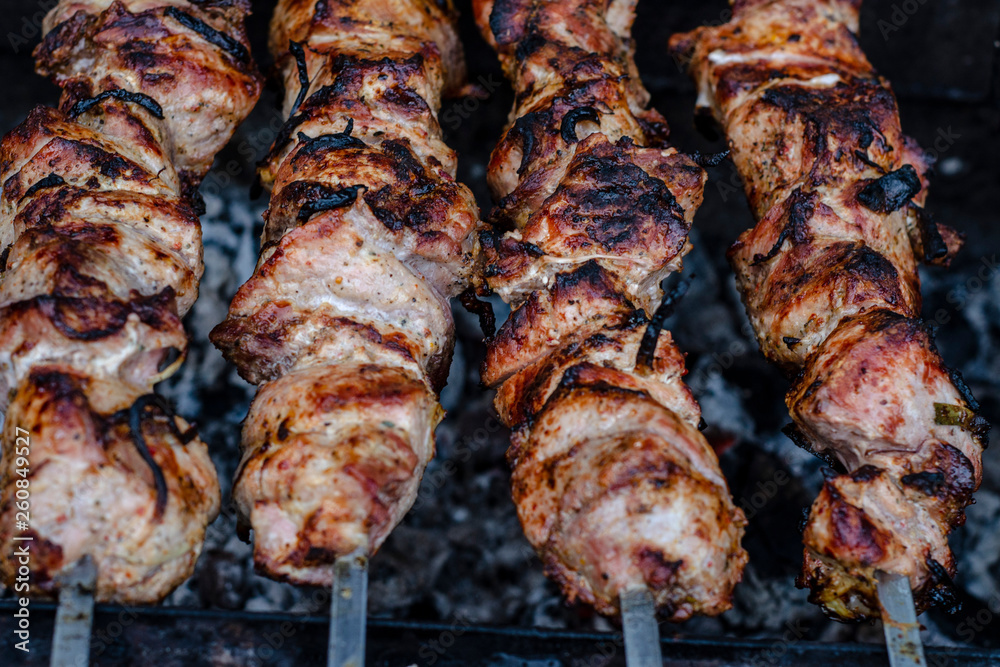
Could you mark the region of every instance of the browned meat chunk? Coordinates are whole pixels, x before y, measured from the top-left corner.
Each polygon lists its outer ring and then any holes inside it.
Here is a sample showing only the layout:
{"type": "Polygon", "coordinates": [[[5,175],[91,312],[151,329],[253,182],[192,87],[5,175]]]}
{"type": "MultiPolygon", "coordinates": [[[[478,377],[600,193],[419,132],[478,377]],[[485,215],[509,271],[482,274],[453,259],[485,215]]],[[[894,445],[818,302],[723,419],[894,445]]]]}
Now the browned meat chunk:
{"type": "Polygon", "coordinates": [[[513,469],[513,494],[525,533],[569,599],[585,601],[604,614],[618,614],[620,594],[631,587],[648,586],[663,617],[679,621],[696,614],[719,614],[730,607],[733,587],[741,578],[747,555],[740,545],[745,519],[732,500],[713,451],[697,429],[701,411],[681,378],[686,372],[682,354],[649,318],[661,303],[663,278],[681,269],[692,219],[702,200],[705,171],[666,142],[666,121],[650,107],[634,65],[630,35],[635,1],[476,0],[474,7],[479,26],[496,51],[517,95],[512,120],[492,155],[487,178],[498,203],[481,238],[483,282],[515,308],[508,320],[489,342],[482,374],[484,382],[498,388],[496,408],[514,433],[509,456],[513,469]]]}
{"type": "Polygon", "coordinates": [[[918,146],[902,133],[896,101],[887,83],[877,75],[857,44],[859,0],[738,0],[730,22],[675,36],[670,42],[674,55],[686,61],[699,89],[699,111],[711,114],[724,129],[757,221],[728,251],[746,307],[764,355],[798,378],[786,397],[798,444],[841,463],[848,473],[829,478],[814,505],[804,532],[805,562],[799,582],[828,613],[845,620],[879,616],[875,570],[907,575],[921,610],[937,598],[956,567],[947,544],[948,533],[965,520],[963,511],[978,486],[986,429],[975,412],[979,407],[960,378],[945,368],[926,329],[915,319],[920,313],[918,261],[947,264],[961,245],[961,235],[922,214],[928,164],[918,146]]]}
{"type": "Polygon", "coordinates": [[[247,380],[261,385],[243,432],[243,457],[233,490],[245,528],[253,528],[256,568],[270,577],[306,584],[331,584],[333,560],[358,549],[373,554],[414,502],[419,481],[434,451],[433,432],[443,413],[435,395],[447,376],[455,334],[448,300],[470,286],[479,213],[470,190],[455,181],[456,155],[443,142],[437,116],[442,92],[456,90],[465,76],[450,2],[363,0],[280,0],[271,23],[271,47],[284,77],[286,122],[261,169],[262,181],[272,192],[257,271],[232,300],[228,318],[213,331],[212,340],[247,380]]]}
{"type": "Polygon", "coordinates": [[[59,110],[39,107],[0,144],[0,408],[5,411],[0,508],[0,573],[6,586],[14,583],[18,567],[14,554],[18,483],[30,484],[30,530],[36,555],[30,563],[33,593],[56,594],[58,575],[86,554],[94,558],[98,569],[97,600],[154,604],[191,575],[208,525],[219,512],[219,484],[206,446],[152,389],[179,367],[188,343],[181,319],[195,301],[203,268],[200,224],[193,205],[195,189],[219,150],[250,111],[260,91],[259,75],[249,59],[243,21],[250,4],[239,0],[224,3],[136,0],[63,0],[45,17],[45,38],[36,51],[38,69],[64,88],[59,110]]]}

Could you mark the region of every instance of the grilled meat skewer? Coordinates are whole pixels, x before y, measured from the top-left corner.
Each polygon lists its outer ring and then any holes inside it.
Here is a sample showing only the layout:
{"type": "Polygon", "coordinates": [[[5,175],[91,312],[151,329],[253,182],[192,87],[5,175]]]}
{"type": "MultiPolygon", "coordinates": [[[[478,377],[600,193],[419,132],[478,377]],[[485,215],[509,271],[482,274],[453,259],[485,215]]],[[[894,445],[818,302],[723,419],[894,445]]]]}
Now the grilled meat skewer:
{"type": "Polygon", "coordinates": [[[514,429],[508,457],[513,469],[513,496],[527,537],[570,600],[582,600],[606,615],[620,613],[619,595],[632,588],[648,587],[661,614],[672,621],[727,610],[747,557],[740,545],[745,518],[732,501],[715,455],[699,431],[700,409],[681,379],[685,372],[683,357],[653,314],[662,298],[661,280],[681,267],[691,221],[702,199],[705,172],[667,143],[666,121],[652,108],[635,70],[630,36],[634,1],[477,0],[474,4],[478,26],[497,53],[517,95],[511,121],[492,156],[487,178],[498,203],[481,238],[484,287],[497,293],[515,309],[488,345],[482,380],[498,389],[496,406],[504,422],[514,429]]]}
{"type": "Polygon", "coordinates": [[[470,281],[478,211],[470,191],[455,181],[456,155],[442,141],[437,115],[442,93],[456,92],[464,77],[464,62],[456,37],[451,3],[424,0],[339,2],[280,0],[271,23],[271,48],[284,76],[286,121],[261,169],[262,182],[272,192],[257,270],[232,301],[228,318],[213,331],[212,340],[248,381],[261,385],[243,429],[243,455],[233,487],[244,529],[253,528],[255,565],[262,574],[298,583],[331,585],[335,558],[360,550],[373,554],[413,503],[423,471],[434,452],[433,430],[443,414],[436,395],[446,378],[455,334],[448,299],[465,290],[470,281]]]}
{"type": "Polygon", "coordinates": [[[202,267],[201,231],[194,204],[196,189],[214,157],[255,103],[261,86],[249,57],[243,23],[250,3],[228,2],[61,1],[45,18],[43,40],[35,52],[39,72],[50,76],[63,90],[58,109],[39,107],[0,144],[0,246],[0,407],[5,411],[0,539],[0,572],[6,585],[13,586],[20,566],[13,549],[29,544],[32,593],[56,594],[58,576],[88,553],[98,566],[97,600],[129,603],[157,602],[191,574],[208,524],[219,511],[219,485],[208,452],[191,429],[152,389],[178,368],[188,343],[181,320],[196,298],[202,267]],[[30,519],[18,529],[16,492],[26,485],[30,492],[30,519]]]}
{"type": "Polygon", "coordinates": [[[988,428],[976,413],[978,406],[958,374],[948,370],[937,353],[928,327],[920,321],[918,261],[947,264],[961,245],[961,236],[923,213],[929,164],[916,143],[902,133],[896,101],[887,82],[877,75],[857,43],[859,0],[742,0],[735,3],[733,20],[721,26],[700,28],[670,41],[675,56],[687,62],[699,89],[699,111],[710,113],[724,129],[758,224],[733,244],[728,255],[763,354],[796,377],[786,398],[796,442],[842,466],[845,473],[830,475],[813,506],[804,533],[804,568],[798,582],[827,613],[844,620],[879,616],[876,571],[908,576],[919,610],[944,597],[956,568],[946,537],[959,524],[981,478],[981,455],[988,428]]]}

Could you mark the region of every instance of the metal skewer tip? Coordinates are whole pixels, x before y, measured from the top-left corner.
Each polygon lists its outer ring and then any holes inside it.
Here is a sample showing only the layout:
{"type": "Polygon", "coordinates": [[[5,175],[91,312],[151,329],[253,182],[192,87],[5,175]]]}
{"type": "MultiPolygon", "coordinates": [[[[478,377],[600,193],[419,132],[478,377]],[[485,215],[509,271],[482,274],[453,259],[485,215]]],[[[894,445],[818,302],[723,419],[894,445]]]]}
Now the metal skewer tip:
{"type": "Polygon", "coordinates": [[[92,558],[88,554],[76,562],[71,569],[60,576],[59,601],[54,631],[50,663],[50,667],[86,667],[89,663],[90,641],[93,618],[94,598],[97,576],[97,569],[92,558]]]}
{"type": "Polygon", "coordinates": [[[882,614],[883,628],[889,655],[891,667],[927,667],[919,632],[921,627],[917,621],[909,580],[906,576],[878,571],[876,574],[878,595],[882,614]]]}
{"type": "Polygon", "coordinates": [[[366,626],[368,573],[367,569],[368,559],[366,550],[360,549],[349,555],[340,557],[335,561],[331,608],[330,632],[327,663],[327,667],[364,667],[366,626]]]}
{"type": "Polygon", "coordinates": [[[662,655],[655,607],[651,593],[646,587],[628,589],[621,593],[620,598],[625,648],[625,654],[627,667],[662,667],[662,655]]]}

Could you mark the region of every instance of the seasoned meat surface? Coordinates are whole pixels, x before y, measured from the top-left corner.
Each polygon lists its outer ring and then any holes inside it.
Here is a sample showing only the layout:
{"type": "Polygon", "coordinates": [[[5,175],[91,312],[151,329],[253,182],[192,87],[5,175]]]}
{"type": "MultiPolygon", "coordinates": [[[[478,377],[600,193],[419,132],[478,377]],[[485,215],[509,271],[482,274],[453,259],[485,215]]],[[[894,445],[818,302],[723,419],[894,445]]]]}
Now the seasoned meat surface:
{"type": "Polygon", "coordinates": [[[693,215],[702,201],[705,171],[666,142],[667,123],[649,104],[632,59],[633,1],[477,0],[474,5],[477,23],[497,53],[517,95],[510,122],[491,157],[487,178],[497,203],[481,236],[481,290],[495,292],[515,308],[509,318],[489,341],[481,377],[497,389],[496,408],[513,432],[510,452],[513,494],[526,535],[570,600],[581,600],[605,614],[618,614],[620,594],[632,587],[648,586],[663,617],[674,621],[727,610],[747,557],[740,545],[745,518],[732,501],[714,453],[698,430],[701,411],[682,379],[686,371],[682,354],[651,319],[663,299],[662,280],[681,267],[693,215]]]}
{"type": "Polygon", "coordinates": [[[875,575],[877,570],[909,576],[919,609],[945,597],[955,565],[946,540],[949,532],[964,521],[964,512],[981,480],[981,454],[987,429],[976,413],[978,406],[959,376],[949,371],[938,355],[928,329],[920,321],[918,262],[947,264],[961,246],[961,235],[923,213],[929,163],[916,143],[902,133],[896,101],[887,82],[876,74],[857,43],[859,0],[742,0],[735,2],[733,19],[722,26],[701,28],[670,40],[674,55],[687,63],[699,89],[698,112],[709,114],[723,127],[757,222],[729,249],[729,258],[763,354],[796,378],[785,400],[795,423],[791,432],[796,442],[847,471],[831,475],[813,506],[804,532],[805,562],[798,584],[811,589],[813,600],[838,619],[857,619],[879,616],[875,575]]]}
{"type": "MultiPolygon", "coordinates": [[[[130,603],[156,603],[191,575],[201,548],[206,526],[218,514],[220,498],[217,476],[204,444],[197,440],[184,421],[147,399],[149,390],[111,376],[81,373],[71,365],[37,365],[20,384],[7,407],[4,434],[3,514],[11,520],[0,530],[0,539],[11,555],[23,542],[12,541],[13,536],[31,536],[31,588],[35,594],[55,594],[58,589],[57,575],[84,555],[91,555],[98,568],[97,600],[130,603]],[[27,435],[30,476],[30,533],[15,533],[16,480],[24,478],[15,471],[17,437],[27,435]]],[[[0,574],[11,587],[18,575],[19,559],[6,555],[0,562],[0,574]]]]}
{"type": "Polygon", "coordinates": [[[181,319],[195,301],[203,268],[200,224],[196,212],[196,187],[215,155],[252,107],[260,90],[259,76],[248,58],[243,24],[247,3],[61,2],[45,17],[45,37],[36,51],[38,69],[64,88],[59,109],[38,107],[0,143],[0,407],[5,411],[0,504],[0,576],[12,587],[20,564],[14,556],[19,489],[30,488],[31,585],[34,594],[57,594],[59,575],[86,554],[98,565],[97,600],[130,603],[156,603],[192,574],[208,523],[218,514],[221,491],[206,446],[152,389],[179,368],[188,342],[181,319]]]}
{"type": "Polygon", "coordinates": [[[49,76],[64,90],[61,106],[66,109],[83,100],[111,91],[122,89],[148,96],[160,106],[170,141],[165,145],[170,162],[188,185],[195,186],[208,171],[215,156],[256,103],[261,83],[251,60],[243,22],[251,7],[248,0],[213,2],[177,0],[78,0],[61,2],[45,18],[46,37],[35,51],[39,73],[49,76]]]}
{"type": "Polygon", "coordinates": [[[255,568],[270,577],[300,583],[329,586],[336,557],[358,551],[373,554],[413,504],[422,473],[434,452],[433,430],[444,414],[435,395],[447,376],[455,332],[448,300],[468,288],[473,274],[478,210],[470,190],[455,181],[456,155],[442,140],[437,114],[443,92],[456,92],[464,80],[464,65],[450,3],[421,0],[372,0],[348,1],[280,0],[271,23],[271,46],[285,84],[284,112],[289,116],[261,167],[261,181],[271,192],[257,270],[232,300],[228,318],[213,330],[212,340],[248,381],[261,385],[243,430],[243,455],[233,488],[244,531],[253,528],[255,568]]]}

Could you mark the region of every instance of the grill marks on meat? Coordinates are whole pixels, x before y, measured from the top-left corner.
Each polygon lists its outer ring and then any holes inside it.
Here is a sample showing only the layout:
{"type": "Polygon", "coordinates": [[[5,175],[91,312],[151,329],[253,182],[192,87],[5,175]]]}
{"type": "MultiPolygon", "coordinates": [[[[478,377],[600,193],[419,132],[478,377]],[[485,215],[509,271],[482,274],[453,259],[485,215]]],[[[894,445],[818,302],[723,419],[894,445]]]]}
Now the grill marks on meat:
{"type": "Polygon", "coordinates": [[[705,172],[666,143],[666,122],[651,108],[636,72],[629,38],[634,2],[479,0],[473,4],[479,26],[497,52],[517,95],[513,119],[491,157],[487,178],[498,203],[480,237],[483,284],[515,307],[510,317],[489,341],[482,373],[484,382],[498,389],[495,407],[514,433],[508,457],[513,469],[512,492],[527,537],[570,600],[582,600],[605,614],[618,614],[619,594],[629,586],[648,585],[663,616],[675,620],[727,610],[747,557],[740,545],[745,519],[733,503],[713,452],[697,429],[701,410],[682,381],[684,360],[666,331],[643,346],[650,314],[662,300],[661,279],[680,268],[693,213],[701,203],[705,172]]]}
{"type": "MultiPolygon", "coordinates": [[[[700,191],[703,171],[673,149],[648,149],[636,147],[629,136],[612,145],[602,133],[592,134],[573,148],[563,148],[573,155],[554,189],[531,214],[523,227],[483,242],[491,287],[504,299],[517,305],[529,294],[550,285],[554,276],[569,267],[593,260],[617,280],[630,300],[652,313],[660,292],[659,284],[668,273],[678,268],[686,248],[689,220],[667,183],[678,189],[700,191]]],[[[693,211],[697,203],[687,200],[688,210],[693,211]]],[[[697,197],[685,192],[689,200],[697,197]]]]}
{"type": "Polygon", "coordinates": [[[284,110],[290,116],[261,167],[261,182],[272,191],[257,270],[232,301],[228,318],[213,331],[212,340],[248,381],[261,385],[243,431],[243,455],[233,490],[245,527],[253,527],[255,564],[262,574],[297,583],[330,585],[334,559],[361,547],[373,554],[412,505],[422,473],[434,452],[433,431],[443,414],[435,396],[446,378],[455,334],[448,299],[466,291],[471,280],[478,213],[471,191],[454,181],[456,155],[443,143],[436,115],[443,92],[456,89],[465,77],[450,3],[413,0],[406,2],[281,0],[271,23],[271,46],[287,85],[284,110]]]}
{"type": "Polygon", "coordinates": [[[188,344],[181,318],[193,304],[202,270],[201,228],[189,197],[213,158],[254,104],[261,85],[252,64],[232,61],[213,44],[167,16],[168,9],[187,12],[242,43],[247,41],[242,26],[247,4],[121,1],[63,1],[45,18],[45,38],[36,51],[38,69],[64,88],[59,110],[39,106],[0,143],[0,244],[5,249],[0,278],[0,408],[5,409],[0,575],[12,586],[19,565],[13,559],[17,435],[29,432],[32,525],[37,543],[46,545],[31,562],[33,593],[56,594],[58,574],[88,553],[97,561],[97,599],[133,604],[158,602],[192,573],[208,523],[219,513],[220,489],[206,446],[152,394],[153,386],[177,370],[188,344]]]}
{"type": "Polygon", "coordinates": [[[233,55],[240,47],[245,54],[249,44],[242,23],[251,6],[247,0],[224,3],[206,3],[181,0],[64,0],[45,18],[46,37],[35,52],[39,73],[49,76],[64,89],[61,107],[68,110],[81,101],[118,88],[148,96],[162,107],[169,142],[164,143],[166,157],[192,190],[208,171],[215,156],[254,105],[261,89],[255,68],[247,59],[233,55]]]}
{"type": "Polygon", "coordinates": [[[806,551],[801,583],[810,587],[825,607],[840,616],[879,615],[874,580],[874,568],[910,575],[920,605],[928,605],[938,584],[927,563],[930,558],[943,565],[954,575],[954,562],[947,544],[947,533],[964,522],[964,511],[981,480],[982,432],[941,422],[935,408],[939,405],[969,407],[933,347],[930,334],[920,322],[882,309],[867,314],[844,319],[818,350],[790,391],[787,400],[793,418],[816,449],[833,453],[851,472],[869,468],[879,473],[872,479],[850,480],[839,477],[827,481],[813,508],[804,536],[806,551]],[[836,508],[847,505],[857,508],[871,524],[890,537],[875,553],[839,541],[840,523],[836,508]],[[813,383],[816,388],[806,396],[806,388],[813,383]]]}
{"type": "Polygon", "coordinates": [[[901,130],[895,99],[887,83],[878,77],[857,44],[858,1],[754,0],[738,3],[732,22],[674,37],[673,53],[686,59],[700,91],[699,106],[713,114],[726,133],[758,224],[741,235],[728,254],[764,355],[798,377],[786,398],[802,446],[843,465],[847,473],[831,475],[813,506],[804,531],[805,561],[799,584],[812,590],[811,598],[836,618],[851,619],[879,616],[875,572],[879,569],[909,576],[920,609],[941,598],[942,572],[953,577],[956,567],[947,543],[948,532],[964,522],[964,511],[980,481],[985,430],[967,391],[941,362],[927,328],[918,320],[920,301],[916,259],[946,264],[962,244],[960,235],[923,214],[927,165],[921,150],[901,130]]]}
{"type": "Polygon", "coordinates": [[[329,362],[295,369],[262,386],[244,426],[244,456],[236,476],[233,496],[255,533],[255,567],[271,577],[300,583],[327,584],[331,564],[338,557],[364,544],[374,551],[413,504],[423,469],[433,454],[433,429],[443,414],[434,395],[416,370],[383,364],[329,362]]]}
{"type": "MultiPolygon", "coordinates": [[[[127,420],[113,419],[117,406],[131,406],[141,395],[141,389],[114,378],[82,373],[61,363],[50,366],[35,365],[19,385],[7,407],[4,440],[14,444],[16,426],[30,431],[31,450],[32,530],[50,546],[33,557],[31,583],[35,593],[56,594],[58,573],[84,554],[92,554],[99,566],[97,599],[155,604],[191,574],[201,548],[205,526],[219,511],[219,487],[204,444],[197,441],[186,444],[177,436],[188,428],[178,417],[172,426],[167,420],[143,416],[141,423],[144,442],[166,485],[166,503],[159,517],[153,470],[137,450],[127,420]]],[[[0,538],[12,554],[14,492],[12,464],[6,464],[3,514],[12,520],[0,530],[0,538]]],[[[0,571],[8,582],[15,581],[18,560],[5,558],[0,561],[0,571]]]]}

